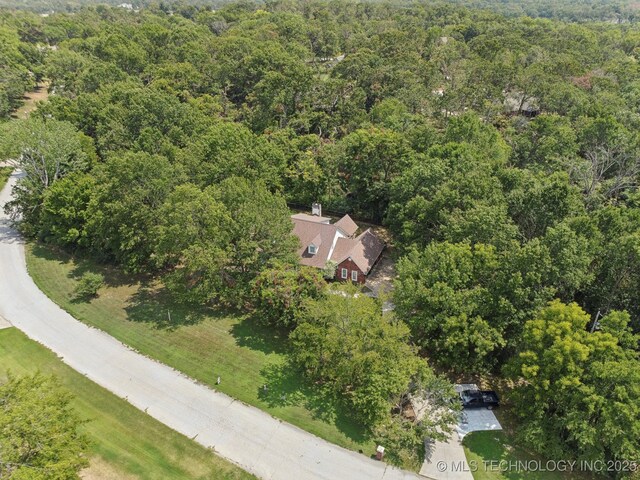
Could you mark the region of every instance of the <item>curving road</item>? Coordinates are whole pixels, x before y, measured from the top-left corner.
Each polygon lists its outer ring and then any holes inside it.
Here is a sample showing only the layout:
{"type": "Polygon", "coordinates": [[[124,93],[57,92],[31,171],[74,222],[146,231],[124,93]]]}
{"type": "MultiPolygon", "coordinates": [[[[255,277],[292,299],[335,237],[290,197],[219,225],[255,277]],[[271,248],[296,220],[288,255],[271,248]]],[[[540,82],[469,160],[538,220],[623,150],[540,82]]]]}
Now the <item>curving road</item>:
{"type": "MultiPolygon", "coordinates": [[[[329,443],[307,432],[272,417],[266,413],[199,384],[167,366],[136,353],[109,335],[79,322],[55,304],[38,289],[27,272],[23,244],[2,210],[0,214],[0,316],[59,355],[68,365],[173,429],[214,450],[218,454],[261,478],[286,480],[321,479],[367,480],[418,479],[417,475],[394,468],[329,443]]],[[[0,210],[10,197],[10,189],[17,179],[15,172],[0,195],[0,210]]]]}

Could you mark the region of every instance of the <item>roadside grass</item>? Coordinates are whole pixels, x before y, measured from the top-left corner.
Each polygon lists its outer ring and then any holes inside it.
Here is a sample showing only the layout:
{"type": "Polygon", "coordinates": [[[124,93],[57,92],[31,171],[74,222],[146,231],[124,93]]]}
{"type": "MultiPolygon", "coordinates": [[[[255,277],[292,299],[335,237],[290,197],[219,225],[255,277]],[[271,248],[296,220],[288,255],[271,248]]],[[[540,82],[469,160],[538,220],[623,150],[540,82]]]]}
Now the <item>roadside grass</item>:
{"type": "Polygon", "coordinates": [[[4,187],[14,168],[10,167],[0,167],[0,189],[1,191],[4,187]]]}
{"type": "Polygon", "coordinates": [[[480,431],[468,434],[463,441],[464,450],[469,464],[477,466],[477,470],[473,473],[474,480],[560,480],[577,479],[584,480],[600,478],[584,472],[566,472],[554,471],[554,463],[547,464],[547,460],[531,454],[519,447],[513,445],[512,440],[504,431],[480,431]],[[515,467],[516,462],[534,462],[529,464],[531,469],[540,471],[521,471],[525,469],[515,467]],[[501,466],[498,462],[504,462],[501,466]]]}
{"type": "Polygon", "coordinates": [[[7,371],[20,375],[37,371],[57,377],[63,386],[74,395],[73,405],[81,417],[89,421],[81,427],[91,439],[90,466],[81,473],[84,479],[128,478],[156,480],[177,479],[250,479],[254,477],[186,437],[172,430],[96,384],[63,363],[54,353],[28,338],[16,328],[0,329],[0,382],[5,381],[7,371]]]}
{"type": "Polygon", "coordinates": [[[28,270],[38,287],[55,302],[80,321],[103,330],[129,346],[182,372],[194,379],[340,446],[370,455],[375,452],[375,443],[366,435],[363,427],[352,420],[336,400],[317,386],[307,384],[301,374],[289,364],[286,352],[287,335],[261,325],[249,316],[232,311],[187,307],[174,303],[160,285],[148,279],[128,277],[113,267],[99,265],[89,259],[77,258],[46,245],[32,244],[26,248],[28,270]],[[79,278],[86,271],[103,273],[106,285],[98,291],[98,297],[86,303],[74,300],[73,292],[79,278]],[[222,383],[215,384],[219,375],[222,383]]]}

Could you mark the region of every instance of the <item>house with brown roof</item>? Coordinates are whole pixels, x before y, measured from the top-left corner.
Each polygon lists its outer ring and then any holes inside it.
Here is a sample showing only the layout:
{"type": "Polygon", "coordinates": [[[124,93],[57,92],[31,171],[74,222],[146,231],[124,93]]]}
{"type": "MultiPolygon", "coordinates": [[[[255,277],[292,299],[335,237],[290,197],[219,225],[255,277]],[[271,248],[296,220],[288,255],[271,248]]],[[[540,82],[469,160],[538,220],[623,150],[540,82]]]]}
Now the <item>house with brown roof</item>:
{"type": "Polygon", "coordinates": [[[294,225],[293,234],[299,238],[300,242],[298,253],[302,265],[323,269],[331,262],[337,266],[335,274],[336,279],[342,281],[349,281],[364,284],[367,276],[379,258],[386,244],[369,228],[357,235],[359,227],[347,214],[332,225],[330,218],[321,216],[321,206],[314,202],[311,214],[299,213],[291,216],[294,225]]]}

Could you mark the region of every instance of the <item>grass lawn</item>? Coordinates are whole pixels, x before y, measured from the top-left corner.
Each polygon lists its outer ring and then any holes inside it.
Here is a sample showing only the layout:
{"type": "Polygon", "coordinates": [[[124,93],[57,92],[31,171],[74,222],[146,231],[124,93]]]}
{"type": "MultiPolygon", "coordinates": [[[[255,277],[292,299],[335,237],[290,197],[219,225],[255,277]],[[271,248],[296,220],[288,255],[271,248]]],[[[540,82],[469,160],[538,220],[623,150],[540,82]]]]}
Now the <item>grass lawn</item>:
{"type": "MultiPolygon", "coordinates": [[[[512,444],[511,439],[504,431],[478,431],[465,436],[463,443],[468,463],[477,465],[477,469],[473,474],[474,480],[567,480],[571,479],[590,480],[597,478],[585,473],[575,472],[542,471],[547,464],[546,459],[541,459],[512,444]],[[533,461],[533,469],[541,471],[520,471],[516,468],[508,468],[507,465],[519,462],[526,462],[533,461]],[[502,460],[504,469],[499,464],[502,460]],[[512,471],[501,471],[503,469],[512,471]]],[[[549,470],[553,469],[553,464],[549,464],[549,470]]]]}
{"type": "Polygon", "coordinates": [[[375,443],[365,435],[362,427],[349,419],[332,398],[305,384],[301,375],[287,364],[286,339],[271,329],[260,326],[250,317],[233,312],[188,308],[172,303],[168,296],[159,286],[142,280],[124,276],[115,269],[98,265],[86,259],[74,259],[69,255],[43,245],[34,244],[27,247],[27,262],[29,271],[35,282],[49,297],[79,320],[105,331],[129,346],[235,398],[264,410],[277,417],[338,445],[370,455],[375,452],[375,443]],[[99,296],[89,302],[77,302],[73,300],[73,291],[79,276],[89,270],[105,274],[106,284],[99,292],[99,296]],[[214,385],[217,376],[221,376],[221,385],[214,385]]]}
{"type": "Polygon", "coordinates": [[[9,167],[0,167],[0,189],[1,191],[4,187],[13,170],[13,168],[9,167]]]}
{"type": "Polygon", "coordinates": [[[61,362],[55,354],[39,344],[29,339],[21,332],[14,328],[0,329],[0,382],[5,381],[8,370],[15,374],[33,373],[38,370],[43,373],[55,375],[74,396],[73,404],[82,418],[90,421],[82,427],[92,441],[90,467],[82,473],[85,479],[221,479],[246,479],[255,478],[184,436],[172,430],[86,378],[61,362]]]}

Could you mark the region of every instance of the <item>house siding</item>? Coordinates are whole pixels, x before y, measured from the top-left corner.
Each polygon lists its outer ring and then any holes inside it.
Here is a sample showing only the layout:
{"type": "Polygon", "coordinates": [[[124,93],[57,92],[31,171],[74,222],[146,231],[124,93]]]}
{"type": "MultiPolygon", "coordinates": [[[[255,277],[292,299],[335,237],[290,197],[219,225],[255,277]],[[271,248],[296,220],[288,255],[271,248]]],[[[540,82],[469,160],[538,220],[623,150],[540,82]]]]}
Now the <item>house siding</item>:
{"type": "Polygon", "coordinates": [[[358,273],[358,279],[356,283],[361,284],[365,284],[366,276],[351,259],[346,259],[337,266],[335,279],[339,281],[351,281],[352,276],[352,272],[355,271],[358,273]],[[342,278],[342,270],[343,268],[347,270],[347,278],[345,279],[342,278]]]}

